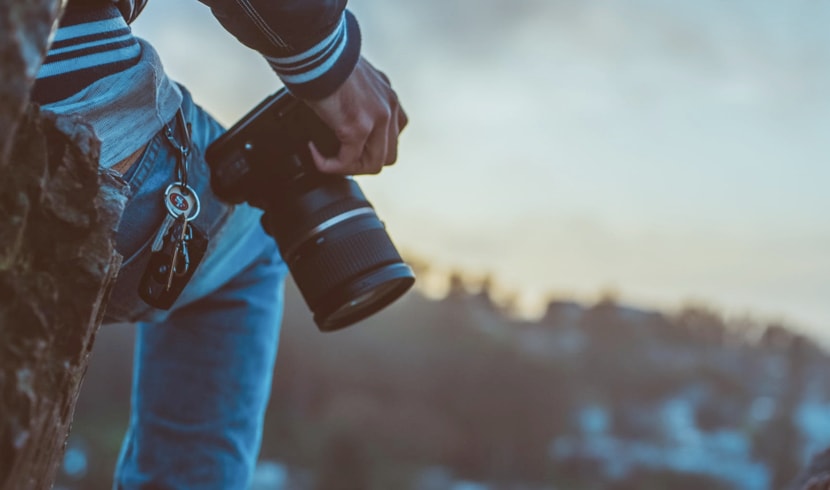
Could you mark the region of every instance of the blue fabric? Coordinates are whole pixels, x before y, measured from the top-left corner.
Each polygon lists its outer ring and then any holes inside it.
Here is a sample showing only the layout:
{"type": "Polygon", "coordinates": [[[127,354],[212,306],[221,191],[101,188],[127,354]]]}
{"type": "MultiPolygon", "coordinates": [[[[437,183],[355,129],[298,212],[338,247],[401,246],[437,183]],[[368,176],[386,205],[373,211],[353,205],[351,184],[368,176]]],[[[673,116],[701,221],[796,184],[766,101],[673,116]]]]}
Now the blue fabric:
{"type": "MultiPolygon", "coordinates": [[[[182,96],[177,85],[167,77],[157,51],[145,40],[137,39],[140,50],[140,57],[137,63],[124,70],[99,79],[68,97],[42,106],[43,110],[56,114],[77,117],[90,125],[101,142],[99,165],[106,168],[112,167],[138,150],[154,137],[175,114],[182,102],[182,96]]],[[[53,81],[60,86],[64,77],[52,77],[43,81],[53,81]]],[[[76,74],[66,75],[69,80],[73,80],[76,74]]]]}
{"type": "Polygon", "coordinates": [[[210,236],[209,252],[170,313],[149,308],[136,296],[136,288],[150,252],[149,245],[165,214],[162,204],[163,191],[174,175],[175,155],[163,134],[156,135],[126,178],[133,191],[117,235],[117,247],[126,258],[104,321],[138,321],[131,416],[116,473],[116,489],[247,489],[259,451],[264,413],[269,395],[282,315],[284,279],[287,271],[274,242],[259,226],[260,212],[246,205],[232,206],[219,202],[209,189],[209,175],[203,157],[206,146],[222,132],[222,128],[193,102],[186,90],[182,89],[184,118],[192,124],[193,144],[189,178],[202,200],[202,210],[195,223],[210,236]]]}
{"type": "MultiPolygon", "coordinates": [[[[347,0],[199,0],[208,6],[222,25],[243,44],[261,53],[293,94],[306,99],[321,99],[333,93],[349,76],[358,62],[361,46],[361,34],[356,18],[345,10],[347,0]]],[[[113,42],[102,45],[82,45],[85,41],[124,30],[129,33],[127,26],[139,13],[147,1],[123,0],[113,2],[106,0],[76,0],[69,3],[56,35],[56,41],[61,43],[68,39],[76,39],[76,50],[61,53],[55,52],[61,44],[51,48],[34,90],[34,100],[42,104],[52,103],[70,96],[99,79],[128,69],[136,63],[138,53],[134,38],[123,39],[121,46],[113,42]],[[115,50],[118,46],[131,48],[115,50]],[[111,21],[102,23],[102,18],[111,21]]]]}
{"type": "Polygon", "coordinates": [[[37,75],[37,79],[32,91],[32,100],[42,105],[50,104],[67,98],[100,79],[128,69],[136,65],[141,57],[141,48],[126,22],[114,5],[92,9],[67,9],[60,22],[60,27],[56,32],[48,53],[37,75]]]}

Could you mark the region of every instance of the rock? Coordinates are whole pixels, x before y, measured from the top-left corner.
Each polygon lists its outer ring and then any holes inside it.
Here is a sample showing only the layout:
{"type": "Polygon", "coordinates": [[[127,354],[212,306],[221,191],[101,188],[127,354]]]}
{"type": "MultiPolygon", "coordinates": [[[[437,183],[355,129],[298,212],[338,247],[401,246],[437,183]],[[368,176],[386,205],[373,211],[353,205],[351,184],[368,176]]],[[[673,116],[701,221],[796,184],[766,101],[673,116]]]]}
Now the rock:
{"type": "Polygon", "coordinates": [[[49,489],[60,465],[78,394],[98,327],[121,261],[114,248],[114,235],[126,202],[126,184],[111,173],[98,171],[98,143],[89,127],[74,119],[48,117],[28,102],[28,94],[42,60],[61,2],[57,0],[0,0],[0,176],[0,294],[0,490],[49,489]]]}

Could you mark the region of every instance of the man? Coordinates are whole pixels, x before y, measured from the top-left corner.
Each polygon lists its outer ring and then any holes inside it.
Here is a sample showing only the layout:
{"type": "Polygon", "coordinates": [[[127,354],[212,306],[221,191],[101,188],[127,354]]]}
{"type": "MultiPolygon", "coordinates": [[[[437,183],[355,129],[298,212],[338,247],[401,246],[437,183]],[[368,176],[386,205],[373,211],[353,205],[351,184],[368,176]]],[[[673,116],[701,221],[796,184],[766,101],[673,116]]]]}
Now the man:
{"type": "MultiPolygon", "coordinates": [[[[128,25],[140,12],[147,0],[70,0],[32,94],[47,112],[76,115],[92,126],[102,143],[100,163],[108,172],[118,172],[129,185],[130,199],[117,235],[117,247],[125,260],[107,312],[106,322],[139,321],[130,423],[116,470],[116,489],[246,489],[257,458],[282,312],[282,288],[286,270],[273,241],[259,226],[260,213],[247,205],[229,206],[219,201],[210,191],[208,170],[203,158],[206,147],[224,130],[192,101],[187,90],[167,79],[156,52],[148,43],[133,36],[128,25]],[[175,168],[186,154],[188,184],[200,198],[200,214],[191,222],[209,238],[207,253],[171,311],[153,309],[135,294],[154,242],[166,218],[165,189],[180,179],[175,168]]],[[[342,145],[338,156],[326,158],[312,148],[315,163],[321,171],[342,174],[376,173],[396,160],[398,135],[408,121],[386,77],[360,57],[360,31],[354,18],[345,8],[346,0],[203,0],[226,29],[244,44],[262,53],[289,90],[312,108],[334,130],[342,145]]],[[[198,50],[198,39],[180,38],[198,50]]]]}

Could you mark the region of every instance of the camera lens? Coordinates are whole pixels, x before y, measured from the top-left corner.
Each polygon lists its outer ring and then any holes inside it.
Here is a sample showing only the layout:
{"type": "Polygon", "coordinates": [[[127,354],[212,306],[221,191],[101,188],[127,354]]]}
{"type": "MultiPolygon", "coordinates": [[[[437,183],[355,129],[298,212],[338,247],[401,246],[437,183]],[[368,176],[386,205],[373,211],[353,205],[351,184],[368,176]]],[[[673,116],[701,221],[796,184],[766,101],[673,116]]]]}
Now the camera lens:
{"type": "Polygon", "coordinates": [[[275,240],[285,261],[319,328],[324,331],[333,331],[353,324],[379,311],[399,298],[413,285],[415,277],[410,267],[404,263],[374,209],[352,178],[322,174],[316,168],[308,147],[310,141],[325,155],[337,155],[340,143],[336,136],[312,110],[283,89],[257,106],[210,146],[205,156],[211,167],[211,186],[217,196],[234,203],[246,201],[263,210],[262,225],[275,240]]]}
{"type": "Polygon", "coordinates": [[[315,322],[322,331],[333,331],[355,323],[377,312],[403,295],[414,284],[414,273],[403,261],[393,244],[384,226],[356,183],[351,178],[327,177],[311,188],[296,186],[282,189],[265,208],[262,225],[275,239],[298,287],[314,316],[315,322]]]}
{"type": "Polygon", "coordinates": [[[414,279],[411,269],[405,264],[392,264],[370,272],[370,276],[355,282],[345,289],[354,289],[356,283],[363,282],[368,291],[357,296],[341,295],[341,300],[333,300],[328,304],[335,308],[331,313],[327,310],[315,312],[315,320],[322,330],[327,331],[336,330],[355,323],[368,317],[389,305],[402,295],[412,286],[414,279]]]}

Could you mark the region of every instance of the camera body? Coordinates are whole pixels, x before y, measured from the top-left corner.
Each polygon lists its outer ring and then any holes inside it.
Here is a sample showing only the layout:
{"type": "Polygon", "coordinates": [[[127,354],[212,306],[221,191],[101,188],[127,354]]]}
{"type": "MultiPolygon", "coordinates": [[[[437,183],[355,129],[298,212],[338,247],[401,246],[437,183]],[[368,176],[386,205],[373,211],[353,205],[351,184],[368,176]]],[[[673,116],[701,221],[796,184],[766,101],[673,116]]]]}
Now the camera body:
{"type": "Polygon", "coordinates": [[[349,177],[323,174],[317,170],[307,145],[311,141],[324,155],[335,155],[339,148],[339,142],[333,133],[310,108],[283,89],[260,103],[207,149],[206,159],[211,168],[211,186],[217,196],[231,203],[247,202],[264,210],[262,226],[275,239],[282,255],[319,328],[324,331],[337,330],[370,316],[393,302],[411,288],[415,279],[412,270],[401,258],[373,207],[354,180],[349,177]]]}
{"type": "Polygon", "coordinates": [[[283,89],[260,103],[210,146],[205,156],[211,168],[211,185],[217,196],[231,203],[248,202],[257,207],[265,209],[264,205],[277,192],[298,192],[340,178],[327,176],[317,171],[307,146],[311,140],[324,155],[335,155],[339,149],[339,142],[330,129],[304,104],[283,89]]]}

